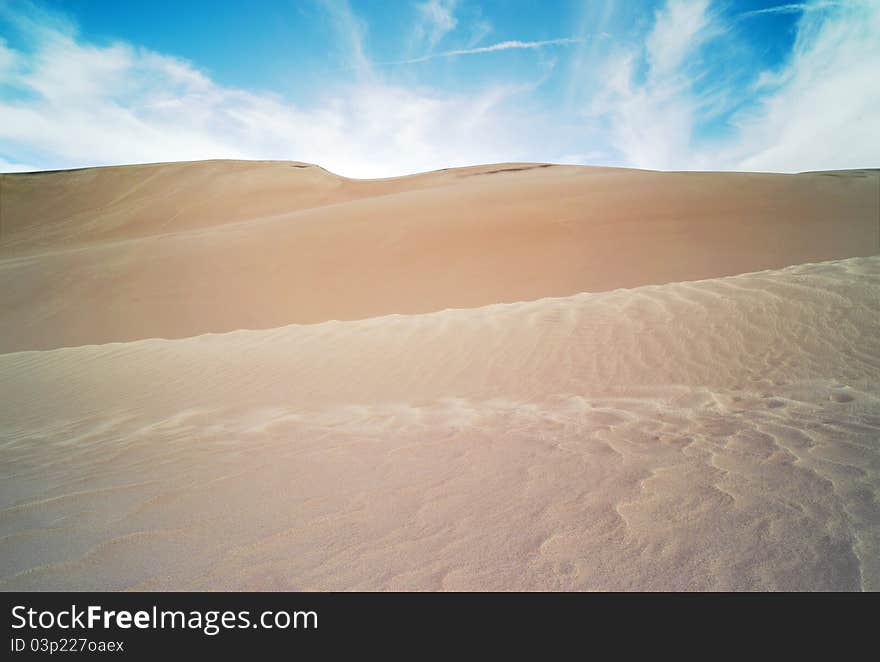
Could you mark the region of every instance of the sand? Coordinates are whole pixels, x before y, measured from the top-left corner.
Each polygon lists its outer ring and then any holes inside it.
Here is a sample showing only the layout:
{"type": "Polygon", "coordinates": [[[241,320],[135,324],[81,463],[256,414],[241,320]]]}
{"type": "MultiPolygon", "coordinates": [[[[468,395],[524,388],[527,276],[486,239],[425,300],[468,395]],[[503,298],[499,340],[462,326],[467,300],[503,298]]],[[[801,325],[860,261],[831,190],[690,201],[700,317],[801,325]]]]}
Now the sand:
{"type": "Polygon", "coordinates": [[[203,333],[437,311],[731,275],[812,262],[878,253],[878,172],[865,171],[794,175],[714,173],[669,173],[533,164],[505,164],[443,171],[390,180],[358,181],[344,179],[319,168],[296,163],[219,161],[85,170],[32,175],[4,175],[0,181],[0,279],[0,352],[144,339],[188,337],[203,333]]]}
{"type": "Polygon", "coordinates": [[[444,171],[394,180],[350,181],[305,164],[209,162],[3,176],[0,343],[0,589],[519,590],[880,590],[880,181],[873,171],[789,175],[670,173],[516,164],[444,171]]]}

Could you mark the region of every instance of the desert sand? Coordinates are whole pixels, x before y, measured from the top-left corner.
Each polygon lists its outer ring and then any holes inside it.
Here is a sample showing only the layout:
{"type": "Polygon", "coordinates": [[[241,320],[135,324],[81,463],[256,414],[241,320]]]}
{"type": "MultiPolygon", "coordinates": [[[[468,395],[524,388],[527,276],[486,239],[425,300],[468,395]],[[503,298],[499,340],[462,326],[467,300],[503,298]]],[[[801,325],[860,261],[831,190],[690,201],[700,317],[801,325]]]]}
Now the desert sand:
{"type": "Polygon", "coordinates": [[[339,177],[317,167],[297,163],[221,161],[90,169],[58,173],[3,175],[0,184],[0,267],[5,287],[0,290],[0,352],[144,339],[189,337],[204,333],[429,312],[715,277],[878,253],[878,172],[865,171],[795,175],[657,172],[535,164],[504,164],[443,171],[388,180],[358,181],[339,177]]]}
{"type": "Polygon", "coordinates": [[[539,164],[479,166],[385,180],[348,180],[306,163],[217,161],[0,176],[0,589],[513,590],[880,590],[880,176],[870,170],[803,174],[671,173],[539,164]]]}

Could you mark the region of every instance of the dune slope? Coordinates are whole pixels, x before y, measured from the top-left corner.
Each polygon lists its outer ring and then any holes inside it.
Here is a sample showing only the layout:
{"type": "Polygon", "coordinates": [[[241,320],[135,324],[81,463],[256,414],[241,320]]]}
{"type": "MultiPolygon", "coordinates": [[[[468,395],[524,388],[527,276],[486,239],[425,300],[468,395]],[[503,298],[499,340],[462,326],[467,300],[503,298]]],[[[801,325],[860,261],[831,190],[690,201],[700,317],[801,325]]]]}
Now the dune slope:
{"type": "MultiPolygon", "coordinates": [[[[0,468],[0,589],[697,589],[880,590],[880,257],[864,257],[728,277],[475,308],[207,335],[175,340],[152,340],[0,355],[0,468]]],[[[574,173],[570,177],[651,177],[655,174],[574,173]]]]}
{"type": "Polygon", "coordinates": [[[216,161],[119,167],[0,176],[0,353],[152,338],[177,338],[244,328],[263,329],[294,323],[362,319],[395,313],[421,313],[722,276],[809,262],[876,254],[880,248],[880,178],[875,170],[785,175],[726,173],[671,173],[539,164],[504,164],[447,170],[395,179],[360,181],[346,179],[302,163],[216,161]]]}

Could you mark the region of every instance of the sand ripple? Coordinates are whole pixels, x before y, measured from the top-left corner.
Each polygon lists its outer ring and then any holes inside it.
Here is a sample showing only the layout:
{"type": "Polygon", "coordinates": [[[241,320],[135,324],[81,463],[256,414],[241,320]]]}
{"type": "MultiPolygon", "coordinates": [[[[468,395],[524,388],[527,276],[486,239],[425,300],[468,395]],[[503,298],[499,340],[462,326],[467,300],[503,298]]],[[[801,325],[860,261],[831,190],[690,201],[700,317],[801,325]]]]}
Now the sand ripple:
{"type": "Polygon", "coordinates": [[[880,590],[880,258],[859,258],[727,278],[479,308],[222,334],[0,355],[0,537],[0,587],[7,589],[674,589],[880,590]]]}

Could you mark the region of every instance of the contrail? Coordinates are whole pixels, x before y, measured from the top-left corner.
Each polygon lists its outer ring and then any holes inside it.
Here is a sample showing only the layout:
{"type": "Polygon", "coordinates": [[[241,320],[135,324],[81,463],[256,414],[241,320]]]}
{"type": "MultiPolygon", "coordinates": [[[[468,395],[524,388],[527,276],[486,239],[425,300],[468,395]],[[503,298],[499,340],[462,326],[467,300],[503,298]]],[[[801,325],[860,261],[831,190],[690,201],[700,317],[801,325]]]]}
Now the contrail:
{"type": "Polygon", "coordinates": [[[578,38],[560,38],[548,40],[527,42],[521,41],[506,41],[487,46],[467,49],[454,50],[431,54],[411,59],[380,63],[383,64],[406,64],[417,63],[439,58],[451,57],[515,49],[536,49],[549,46],[581,43],[585,40],[578,38]]]}
{"type": "Polygon", "coordinates": [[[749,17],[764,14],[781,14],[800,13],[825,9],[839,7],[841,3],[835,2],[819,2],[817,3],[795,3],[780,5],[773,7],[748,11],[740,15],[741,18],[749,17]]]}

